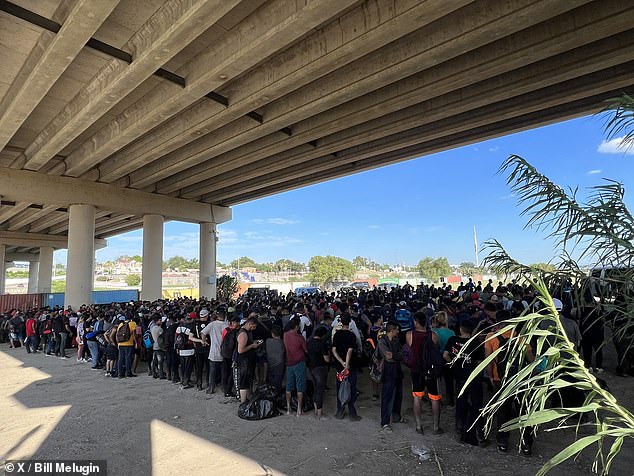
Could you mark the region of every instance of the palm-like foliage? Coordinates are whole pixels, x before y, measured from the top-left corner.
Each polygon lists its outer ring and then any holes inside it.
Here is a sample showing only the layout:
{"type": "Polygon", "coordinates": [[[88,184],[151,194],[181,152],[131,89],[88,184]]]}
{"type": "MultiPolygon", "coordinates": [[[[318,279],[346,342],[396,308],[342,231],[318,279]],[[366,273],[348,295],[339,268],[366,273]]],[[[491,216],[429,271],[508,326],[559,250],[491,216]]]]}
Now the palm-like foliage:
{"type": "Polygon", "coordinates": [[[622,96],[608,101],[605,111],[610,112],[609,119],[606,125],[606,131],[610,139],[618,137],[623,133],[623,138],[620,146],[625,150],[634,145],[634,98],[626,94],[622,96]]]}
{"type": "MultiPolygon", "coordinates": [[[[608,312],[612,333],[617,339],[627,340],[634,330],[634,218],[623,202],[624,190],[622,183],[609,180],[592,188],[585,202],[578,200],[578,189],[564,190],[539,172],[523,158],[513,155],[500,167],[500,172],[508,175],[507,182],[525,208],[522,214],[528,217],[527,226],[547,231],[559,249],[560,261],[556,273],[530,267],[513,260],[498,241],[487,242],[490,253],[483,264],[501,274],[513,275],[532,281],[542,308],[541,313],[529,313],[505,322],[502,327],[489,334],[486,339],[497,339],[498,335],[513,329],[513,337],[483,361],[469,379],[474,380],[501,353],[507,357],[506,368],[519,367],[518,373],[504,375],[501,388],[482,410],[486,430],[490,431],[494,414],[510,398],[520,402],[520,416],[504,424],[502,430],[536,431],[539,426],[548,425],[548,431],[575,428],[578,439],[546,463],[539,474],[544,474],[557,465],[592,445],[596,445],[595,471],[608,475],[612,461],[619,452],[625,438],[634,438],[634,415],[620,405],[608,391],[602,389],[592,374],[588,372],[565,332],[550,295],[565,287],[576,287],[579,297],[589,287],[598,296],[608,312]],[[609,276],[598,283],[587,276],[578,263],[581,259],[610,269],[609,276]],[[585,401],[580,407],[570,408],[559,398],[562,390],[572,387],[584,391],[585,401]],[[579,438],[579,413],[594,413],[593,434],[579,438]],[[525,347],[530,343],[537,358],[532,362],[527,361],[525,347]]],[[[634,145],[634,99],[625,95],[609,102],[607,108],[613,115],[605,127],[610,137],[622,136],[625,147],[634,145]]]]}
{"type": "Polygon", "coordinates": [[[595,378],[585,367],[574,347],[567,337],[545,283],[541,278],[536,278],[534,285],[538,293],[542,311],[538,313],[527,313],[507,321],[486,336],[486,340],[495,340],[500,335],[512,330],[512,336],[506,343],[488,356],[474,371],[463,388],[481,375],[483,370],[501,354],[506,355],[506,373],[502,378],[502,387],[486,405],[481,414],[485,421],[485,432],[490,433],[495,412],[509,400],[517,400],[521,409],[520,416],[503,425],[502,430],[536,431],[540,426],[549,425],[549,431],[573,428],[578,432],[581,426],[593,426],[594,434],[580,438],[557,454],[540,469],[537,476],[544,475],[555,466],[576,455],[589,446],[596,444],[597,450],[594,470],[606,475],[626,438],[634,438],[634,415],[626,409],[620,406],[612,395],[601,387],[595,378]],[[572,388],[585,392],[585,400],[580,407],[565,407],[562,403],[562,389],[572,388]],[[594,414],[595,423],[581,424],[578,415],[589,412],[594,414]],[[527,359],[525,349],[530,343],[537,358],[530,363],[527,359]],[[508,372],[509,368],[519,368],[516,374],[508,372]],[[606,445],[610,450],[604,452],[606,445]]]}

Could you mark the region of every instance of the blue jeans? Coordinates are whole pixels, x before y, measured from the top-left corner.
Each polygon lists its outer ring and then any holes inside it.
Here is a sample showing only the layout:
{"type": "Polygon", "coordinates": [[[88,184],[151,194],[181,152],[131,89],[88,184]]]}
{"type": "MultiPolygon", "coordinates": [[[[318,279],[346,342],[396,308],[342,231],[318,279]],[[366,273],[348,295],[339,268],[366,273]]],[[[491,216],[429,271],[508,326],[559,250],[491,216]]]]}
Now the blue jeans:
{"type": "Polygon", "coordinates": [[[49,333],[51,334],[48,334],[47,348],[47,352],[46,352],[49,356],[55,350],[56,346],[56,342],[55,337],[53,333],[49,333]]]}
{"type": "MultiPolygon", "coordinates": [[[[354,404],[356,402],[357,394],[357,378],[358,374],[357,370],[350,369],[348,379],[351,389],[351,396],[349,402],[347,403],[348,407],[348,412],[349,416],[356,416],[357,414],[354,404]]],[[[343,406],[337,397],[337,414],[343,414],[344,410],[343,406]]],[[[337,378],[336,387],[337,395],[339,395],[340,382],[337,378]]]]}
{"type": "Polygon", "coordinates": [[[120,378],[131,375],[132,373],[131,369],[134,352],[134,346],[119,346],[118,371],[118,375],[120,378]]]}
{"type": "Polygon", "coordinates": [[[97,341],[92,341],[88,340],[87,342],[90,352],[92,360],[92,368],[96,368],[98,366],[99,358],[99,345],[97,341]]]}

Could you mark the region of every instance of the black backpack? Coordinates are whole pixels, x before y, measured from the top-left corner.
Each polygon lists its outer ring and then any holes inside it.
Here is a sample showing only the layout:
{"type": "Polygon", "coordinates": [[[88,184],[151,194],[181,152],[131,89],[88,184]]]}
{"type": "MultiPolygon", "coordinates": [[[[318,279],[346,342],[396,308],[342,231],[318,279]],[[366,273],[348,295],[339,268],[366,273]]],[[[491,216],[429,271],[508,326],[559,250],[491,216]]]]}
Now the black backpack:
{"type": "Polygon", "coordinates": [[[226,334],[221,343],[221,357],[228,359],[232,359],[235,350],[237,346],[237,333],[238,329],[228,329],[226,334]]]}
{"type": "MultiPolygon", "coordinates": [[[[184,331],[179,331],[181,332],[177,332],[175,337],[174,346],[176,350],[184,350],[188,348],[189,339],[189,335],[184,331]]],[[[182,326],[180,327],[184,328],[186,327],[182,326]]]]}
{"type": "Polygon", "coordinates": [[[442,376],[444,371],[445,363],[438,346],[433,340],[432,335],[432,331],[428,329],[425,333],[424,339],[419,354],[419,368],[423,377],[424,378],[430,380],[436,379],[442,376]]]}

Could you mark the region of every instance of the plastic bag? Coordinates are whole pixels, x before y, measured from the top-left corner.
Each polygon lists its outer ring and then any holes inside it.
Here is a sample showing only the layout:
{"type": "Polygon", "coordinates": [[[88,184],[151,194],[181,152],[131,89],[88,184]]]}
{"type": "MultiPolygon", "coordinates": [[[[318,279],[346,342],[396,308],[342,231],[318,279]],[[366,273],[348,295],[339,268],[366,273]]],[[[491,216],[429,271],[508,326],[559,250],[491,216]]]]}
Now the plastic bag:
{"type": "Polygon", "coordinates": [[[243,419],[250,420],[260,420],[274,417],[280,415],[275,403],[278,396],[278,392],[275,387],[268,385],[263,385],[256,388],[255,392],[252,395],[245,403],[241,404],[238,410],[238,416],[243,419]]]}
{"type": "Polygon", "coordinates": [[[350,399],[351,397],[351,386],[349,380],[346,378],[340,382],[338,393],[338,400],[342,406],[346,404],[350,399]]]}
{"type": "Polygon", "coordinates": [[[257,399],[255,400],[251,399],[240,405],[238,411],[238,417],[242,419],[254,421],[257,420],[261,420],[274,417],[280,415],[280,413],[275,405],[274,401],[265,399],[257,399]]]}
{"type": "Polygon", "coordinates": [[[411,447],[411,451],[413,455],[417,456],[419,460],[423,462],[426,461],[430,460],[432,458],[431,451],[426,447],[422,445],[412,444],[411,447]]]}

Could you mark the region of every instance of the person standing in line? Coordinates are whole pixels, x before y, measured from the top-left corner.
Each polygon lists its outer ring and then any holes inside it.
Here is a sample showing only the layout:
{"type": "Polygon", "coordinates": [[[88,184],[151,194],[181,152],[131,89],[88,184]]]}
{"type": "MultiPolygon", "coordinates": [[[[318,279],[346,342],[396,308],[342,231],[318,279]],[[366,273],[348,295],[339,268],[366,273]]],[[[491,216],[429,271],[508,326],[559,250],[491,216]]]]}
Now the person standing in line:
{"type": "Polygon", "coordinates": [[[403,396],[403,372],[401,367],[402,355],[402,347],[399,340],[399,333],[400,331],[398,323],[391,321],[386,324],[385,334],[379,339],[378,346],[379,357],[383,359],[384,364],[381,392],[381,427],[383,431],[391,432],[392,430],[390,423],[405,423],[408,421],[402,416],[401,411],[403,396]]]}
{"type": "MultiPolygon", "coordinates": [[[[201,332],[201,336],[208,336],[209,340],[209,351],[208,358],[209,362],[208,383],[206,393],[211,394],[215,393],[215,388],[221,381],[223,357],[221,351],[222,336],[224,331],[228,326],[224,309],[219,309],[215,311],[216,319],[205,326],[201,332]]],[[[201,317],[206,310],[202,309],[201,317]]]]}
{"type": "Polygon", "coordinates": [[[253,340],[252,333],[257,328],[257,319],[249,317],[245,322],[237,337],[237,357],[236,362],[239,374],[238,379],[239,394],[241,403],[246,402],[250,394],[252,388],[255,375],[256,355],[256,350],[263,342],[253,340]]]}
{"type": "Polygon", "coordinates": [[[341,327],[335,334],[332,341],[332,351],[335,358],[335,365],[338,372],[348,372],[347,378],[350,385],[350,397],[348,402],[340,402],[339,395],[341,381],[337,378],[337,411],[335,418],[340,419],[344,419],[344,405],[347,403],[349,419],[351,421],[358,421],[362,419],[357,413],[355,405],[357,394],[356,389],[357,385],[358,369],[357,356],[356,352],[357,346],[357,340],[355,335],[350,330],[351,316],[347,313],[343,313],[340,318],[341,327]]]}
{"type": "Polygon", "coordinates": [[[165,356],[165,345],[164,330],[162,326],[162,316],[159,314],[155,314],[153,318],[153,324],[150,328],[153,343],[152,345],[153,349],[152,362],[150,366],[153,378],[166,379],[164,368],[165,356]]]}
{"type": "Polygon", "coordinates": [[[132,360],[134,356],[134,351],[137,345],[137,341],[135,335],[135,331],[137,326],[135,322],[123,315],[119,315],[118,318],[119,323],[115,332],[115,336],[119,352],[118,353],[118,378],[121,379],[129,377],[136,377],[137,375],[132,373],[132,360]]]}
{"type": "Polygon", "coordinates": [[[287,384],[286,389],[287,415],[291,415],[291,405],[292,391],[297,391],[297,416],[303,416],[303,397],[306,390],[306,365],[305,360],[307,352],[307,344],[305,339],[300,333],[300,320],[295,317],[289,323],[290,329],[284,335],[284,342],[287,358],[287,384]]]}
{"type": "Polygon", "coordinates": [[[284,342],[281,338],[282,330],[280,326],[274,325],[271,330],[272,337],[266,340],[266,351],[268,364],[267,368],[268,372],[267,380],[269,384],[275,387],[277,391],[282,391],[282,382],[284,377],[286,366],[286,355],[284,342]]]}
{"type": "Polygon", "coordinates": [[[329,363],[331,362],[330,351],[326,337],[330,331],[324,326],[316,328],[311,338],[307,343],[309,367],[315,384],[314,400],[315,408],[315,417],[319,420],[327,420],[328,418],[323,416],[323,397],[328,377],[329,363]]]}

